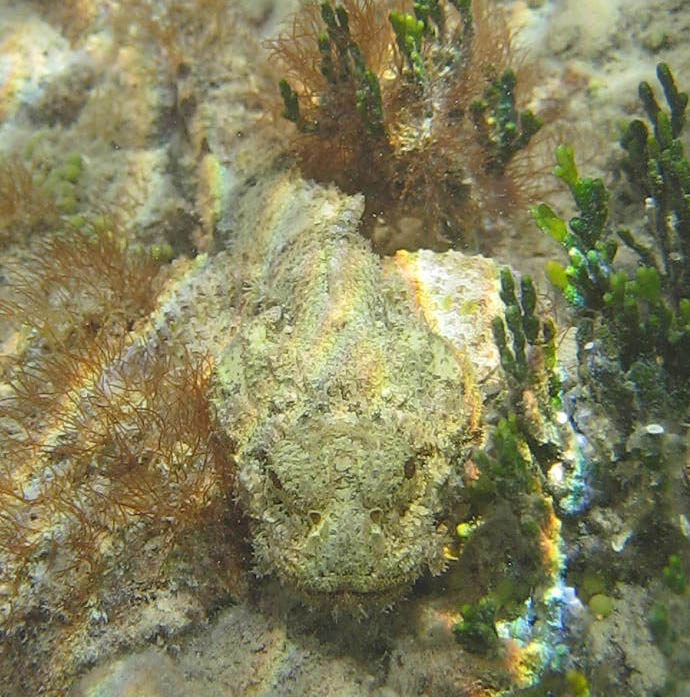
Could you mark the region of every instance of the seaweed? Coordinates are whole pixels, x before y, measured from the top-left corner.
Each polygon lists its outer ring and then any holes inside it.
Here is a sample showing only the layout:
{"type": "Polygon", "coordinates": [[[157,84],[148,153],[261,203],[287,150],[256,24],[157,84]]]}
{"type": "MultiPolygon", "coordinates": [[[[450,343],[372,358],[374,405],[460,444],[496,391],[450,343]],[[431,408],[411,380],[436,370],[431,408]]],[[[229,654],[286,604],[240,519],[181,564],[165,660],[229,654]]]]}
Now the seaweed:
{"type": "Polygon", "coordinates": [[[117,228],[105,219],[90,224],[90,235],[75,229],[36,243],[24,270],[15,270],[11,279],[12,295],[0,304],[0,314],[13,323],[19,336],[17,356],[5,366],[0,401],[0,530],[1,580],[13,589],[13,607],[3,606],[3,631],[17,631],[37,603],[35,578],[48,566],[52,578],[64,579],[45,610],[73,616],[85,611],[84,599],[121,565],[134,546],[158,537],[157,553],[145,555],[155,572],[192,533],[225,517],[234,474],[232,447],[217,426],[209,395],[212,370],[209,358],[183,350],[174,355],[163,350],[159,341],[145,340],[141,322],[154,308],[168,271],[146,250],[127,246],[117,228]]]}
{"type": "Polygon", "coordinates": [[[441,248],[470,242],[481,214],[500,215],[530,189],[526,154],[542,121],[523,106],[518,85],[525,82],[508,25],[500,9],[476,0],[472,3],[416,2],[411,13],[402,7],[362,0],[345,0],[340,4],[309,2],[294,17],[288,31],[266,44],[284,76],[278,85],[283,104],[280,113],[297,128],[289,138],[304,175],[323,181],[332,181],[349,193],[364,192],[370,214],[365,216],[365,222],[383,218],[394,226],[404,215],[423,220],[426,236],[421,245],[441,248]]]}
{"type": "Polygon", "coordinates": [[[632,120],[620,141],[628,154],[623,164],[633,184],[644,198],[648,235],[654,243],[650,245],[627,229],[616,229],[618,238],[639,258],[633,276],[616,263],[617,244],[608,221],[608,193],[601,179],[579,177],[572,148],[562,145],[557,148],[555,175],[569,187],[579,213],[566,224],[546,203],[530,209],[537,226],[566,248],[570,262],[566,268],[553,260],[546,265],[547,276],[576,310],[580,361],[588,362],[592,385],[606,404],[630,400],[633,406],[624,419],[624,430],[630,432],[635,417],[664,418],[679,410],[684,411],[690,403],[690,174],[690,168],[680,137],[688,95],[677,91],[669,67],[660,62],[657,71],[666,96],[669,113],[659,106],[648,83],[640,84],[640,95],[653,128],[652,134],[641,120],[632,120]]]}
{"type": "Polygon", "coordinates": [[[37,181],[36,173],[29,168],[17,154],[4,157],[0,156],[0,243],[6,244],[10,242],[25,239],[38,230],[56,223],[59,216],[59,211],[55,197],[48,189],[37,181]]]}

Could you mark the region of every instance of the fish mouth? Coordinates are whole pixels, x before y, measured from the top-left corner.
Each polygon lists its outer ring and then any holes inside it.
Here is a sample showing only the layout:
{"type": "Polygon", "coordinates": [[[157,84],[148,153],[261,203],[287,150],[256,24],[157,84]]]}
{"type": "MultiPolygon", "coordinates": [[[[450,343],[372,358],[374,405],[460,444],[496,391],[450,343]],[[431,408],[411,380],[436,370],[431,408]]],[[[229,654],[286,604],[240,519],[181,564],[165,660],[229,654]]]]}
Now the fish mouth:
{"type": "Polygon", "coordinates": [[[299,595],[306,605],[314,609],[330,612],[335,617],[343,616],[363,620],[377,614],[386,612],[398,602],[404,599],[411,591],[412,583],[401,583],[392,585],[384,589],[369,590],[365,591],[356,589],[342,588],[329,592],[312,590],[303,588],[298,589],[299,595]]]}
{"type": "Polygon", "coordinates": [[[314,609],[331,611],[334,615],[352,616],[362,618],[384,612],[411,593],[415,583],[424,573],[424,568],[416,567],[407,574],[373,576],[373,574],[365,578],[331,578],[329,583],[320,584],[317,579],[307,579],[303,574],[295,575],[286,569],[278,572],[278,578],[284,587],[292,592],[306,605],[314,609]]]}

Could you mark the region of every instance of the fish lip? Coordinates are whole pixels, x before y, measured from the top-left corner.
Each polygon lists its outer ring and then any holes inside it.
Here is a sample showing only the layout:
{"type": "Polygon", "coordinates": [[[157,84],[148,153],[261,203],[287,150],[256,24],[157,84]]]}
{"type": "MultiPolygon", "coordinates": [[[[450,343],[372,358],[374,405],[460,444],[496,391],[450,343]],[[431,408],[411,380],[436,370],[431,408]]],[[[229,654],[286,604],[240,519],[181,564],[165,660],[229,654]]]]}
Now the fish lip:
{"type": "Polygon", "coordinates": [[[367,619],[373,615],[385,612],[398,602],[403,600],[412,587],[412,582],[396,583],[384,589],[368,590],[368,591],[345,589],[338,589],[330,592],[309,590],[305,588],[299,588],[299,594],[307,605],[313,609],[327,610],[336,618],[340,615],[352,617],[360,620],[367,619]]]}

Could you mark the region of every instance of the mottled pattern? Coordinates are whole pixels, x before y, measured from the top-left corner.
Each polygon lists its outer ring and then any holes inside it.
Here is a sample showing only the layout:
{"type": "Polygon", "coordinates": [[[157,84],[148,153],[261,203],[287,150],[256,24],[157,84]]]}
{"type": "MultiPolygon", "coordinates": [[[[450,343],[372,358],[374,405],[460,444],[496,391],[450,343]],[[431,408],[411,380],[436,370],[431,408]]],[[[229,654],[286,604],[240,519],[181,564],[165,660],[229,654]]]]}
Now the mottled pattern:
{"type": "MultiPolygon", "coordinates": [[[[483,378],[496,362],[488,328],[495,299],[495,269],[490,261],[459,256],[399,255],[382,263],[358,232],[364,201],[283,172],[237,182],[228,211],[229,248],[212,256],[176,261],[152,314],[132,331],[111,364],[90,364],[91,374],[80,376],[74,410],[66,409],[42,437],[47,445],[73,436],[83,400],[99,399],[99,386],[108,381],[108,396],[120,375],[137,375],[136,361],[172,354],[170,366],[182,364],[195,354],[208,357],[214,426],[226,432],[217,441],[228,445],[227,460],[236,467],[235,490],[229,492],[247,518],[256,572],[275,575],[287,587],[320,604],[350,610],[385,605],[401,595],[426,569],[438,574],[445,566],[444,546],[450,539],[452,503],[460,485],[464,462],[481,437],[480,402],[475,376],[483,378]]],[[[208,469],[198,491],[220,485],[208,469]]],[[[14,476],[30,483],[34,474],[17,470],[14,476]]],[[[183,467],[165,456],[161,468],[183,467]]],[[[126,418],[126,410],[116,409],[112,418],[126,418]]],[[[83,488],[101,485],[84,480],[83,488]]],[[[41,528],[60,524],[45,520],[41,528]]],[[[126,398],[141,399],[133,391],[126,398]]]]}
{"type": "Polygon", "coordinates": [[[251,518],[253,544],[258,572],[275,573],[284,581],[310,595],[340,596],[345,604],[362,596],[391,596],[414,581],[426,567],[437,573],[444,567],[445,514],[463,462],[478,434],[478,399],[466,358],[428,328],[413,304],[401,274],[382,274],[380,262],[355,231],[362,208],[362,197],[348,197],[286,176],[268,189],[248,196],[240,215],[255,220],[257,236],[237,241],[231,257],[245,260],[243,318],[217,363],[215,402],[221,421],[237,448],[239,500],[251,518]]]}

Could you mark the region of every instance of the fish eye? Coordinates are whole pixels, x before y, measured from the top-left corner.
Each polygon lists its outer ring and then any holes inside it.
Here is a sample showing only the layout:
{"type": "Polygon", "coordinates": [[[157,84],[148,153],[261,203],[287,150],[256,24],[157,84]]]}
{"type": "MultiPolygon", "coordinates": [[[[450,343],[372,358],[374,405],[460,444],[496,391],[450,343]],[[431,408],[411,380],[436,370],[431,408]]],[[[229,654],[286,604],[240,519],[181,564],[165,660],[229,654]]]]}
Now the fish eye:
{"type": "Polygon", "coordinates": [[[272,485],[278,490],[282,490],[283,488],[282,484],[277,474],[273,470],[269,468],[267,472],[272,485]]]}
{"type": "Polygon", "coordinates": [[[415,458],[411,457],[404,463],[404,475],[407,480],[413,478],[416,472],[416,463],[415,458]]]}
{"type": "Polygon", "coordinates": [[[309,521],[313,527],[317,525],[321,522],[321,515],[317,510],[312,510],[308,512],[309,521]]]}

